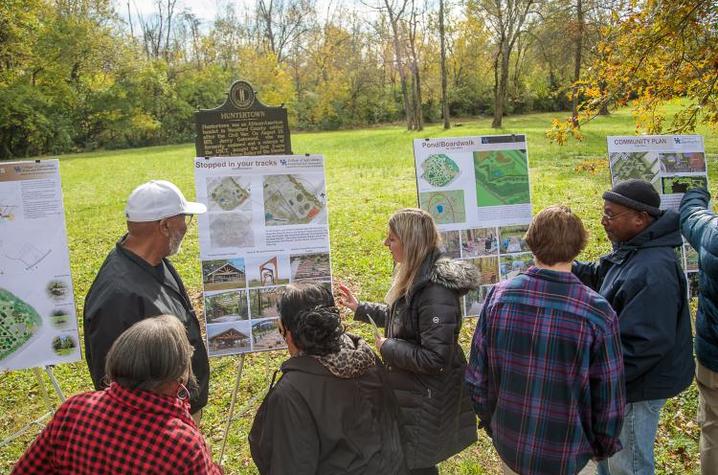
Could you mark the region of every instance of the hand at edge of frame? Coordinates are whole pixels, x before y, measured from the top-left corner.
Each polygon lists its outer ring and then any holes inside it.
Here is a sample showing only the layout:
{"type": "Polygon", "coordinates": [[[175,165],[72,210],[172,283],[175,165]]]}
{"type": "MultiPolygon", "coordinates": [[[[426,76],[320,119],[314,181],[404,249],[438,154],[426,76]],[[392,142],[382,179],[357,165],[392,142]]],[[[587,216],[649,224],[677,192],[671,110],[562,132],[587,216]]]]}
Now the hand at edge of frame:
{"type": "Polygon", "coordinates": [[[387,338],[379,336],[375,340],[375,345],[377,349],[378,352],[382,351],[381,350],[382,345],[386,342],[387,338]]]}

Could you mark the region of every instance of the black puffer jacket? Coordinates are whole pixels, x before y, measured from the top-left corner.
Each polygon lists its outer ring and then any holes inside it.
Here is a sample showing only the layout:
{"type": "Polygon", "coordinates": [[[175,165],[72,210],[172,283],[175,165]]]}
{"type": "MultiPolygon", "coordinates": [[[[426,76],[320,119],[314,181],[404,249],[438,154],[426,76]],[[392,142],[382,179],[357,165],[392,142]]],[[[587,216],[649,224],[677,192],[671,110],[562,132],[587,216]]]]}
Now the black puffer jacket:
{"type": "Polygon", "coordinates": [[[422,468],[432,466],[463,450],[477,439],[477,425],[470,399],[464,388],[465,355],[457,341],[462,321],[459,298],[470,289],[478,287],[479,275],[477,269],[466,263],[445,258],[436,251],[426,258],[407,298],[401,298],[390,307],[382,304],[363,303],[357,308],[355,319],[366,322],[368,314],[379,325],[385,326],[387,339],[380,349],[388,370],[388,381],[397,397],[401,412],[402,434],[405,455],[409,468],[422,468]]]}
{"type": "Polygon", "coordinates": [[[363,340],[347,334],[343,339],[341,352],[320,358],[312,356],[295,356],[284,362],[281,368],[283,375],[270,391],[257,412],[249,437],[252,456],[261,474],[278,475],[351,474],[355,475],[404,474],[406,470],[401,444],[396,401],[392,393],[385,385],[385,370],[378,358],[363,340]]]}

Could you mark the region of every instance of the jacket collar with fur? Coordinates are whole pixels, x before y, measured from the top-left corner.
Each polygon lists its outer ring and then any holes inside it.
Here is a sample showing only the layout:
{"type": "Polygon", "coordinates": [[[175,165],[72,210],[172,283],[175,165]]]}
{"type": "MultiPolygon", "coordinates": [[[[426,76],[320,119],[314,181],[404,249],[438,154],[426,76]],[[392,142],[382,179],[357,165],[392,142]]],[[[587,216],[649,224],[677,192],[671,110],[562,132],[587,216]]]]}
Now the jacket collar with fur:
{"type": "Polygon", "coordinates": [[[468,262],[456,260],[446,257],[437,249],[427,256],[422,264],[420,271],[409,293],[409,301],[420,290],[430,283],[437,284],[454,291],[460,296],[462,296],[472,289],[477,289],[480,285],[480,274],[477,268],[468,262]]]}

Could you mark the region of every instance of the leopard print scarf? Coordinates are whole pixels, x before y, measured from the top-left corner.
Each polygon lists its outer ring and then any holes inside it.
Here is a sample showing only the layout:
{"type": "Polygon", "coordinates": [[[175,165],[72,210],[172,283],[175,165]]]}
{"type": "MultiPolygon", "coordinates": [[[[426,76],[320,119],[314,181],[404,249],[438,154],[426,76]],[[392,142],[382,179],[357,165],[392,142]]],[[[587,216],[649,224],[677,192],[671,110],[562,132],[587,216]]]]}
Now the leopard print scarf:
{"type": "Polygon", "coordinates": [[[361,338],[357,336],[344,333],[341,338],[341,343],[340,351],[335,353],[319,357],[315,357],[322,365],[336,377],[345,379],[354,378],[362,375],[368,369],[377,364],[377,357],[369,345],[361,338]]]}

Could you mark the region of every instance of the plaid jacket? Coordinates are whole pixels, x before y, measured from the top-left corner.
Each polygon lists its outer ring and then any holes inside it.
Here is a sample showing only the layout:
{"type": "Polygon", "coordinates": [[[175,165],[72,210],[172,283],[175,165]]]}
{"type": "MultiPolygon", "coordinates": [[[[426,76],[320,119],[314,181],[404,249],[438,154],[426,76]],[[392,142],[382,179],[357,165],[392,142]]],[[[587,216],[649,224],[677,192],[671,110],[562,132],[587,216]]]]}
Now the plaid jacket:
{"type": "Polygon", "coordinates": [[[80,394],[69,399],[61,405],[50,422],[17,463],[12,473],[17,474],[213,474],[222,474],[221,468],[213,464],[206,444],[189,413],[189,402],[145,391],[130,391],[113,382],[107,390],[80,394]]]}
{"type": "Polygon", "coordinates": [[[466,382],[482,426],[489,433],[500,456],[511,469],[524,475],[543,474],[575,474],[592,458],[604,459],[621,449],[619,440],[625,403],[625,383],[617,316],[605,299],[584,285],[573,274],[531,267],[525,274],[496,285],[489,295],[477,325],[466,373],[466,382]]]}

